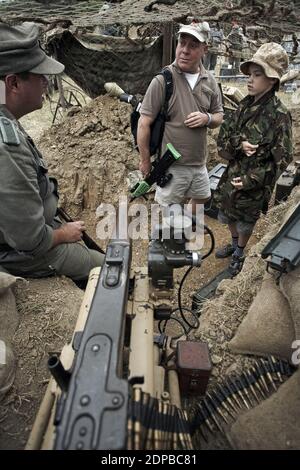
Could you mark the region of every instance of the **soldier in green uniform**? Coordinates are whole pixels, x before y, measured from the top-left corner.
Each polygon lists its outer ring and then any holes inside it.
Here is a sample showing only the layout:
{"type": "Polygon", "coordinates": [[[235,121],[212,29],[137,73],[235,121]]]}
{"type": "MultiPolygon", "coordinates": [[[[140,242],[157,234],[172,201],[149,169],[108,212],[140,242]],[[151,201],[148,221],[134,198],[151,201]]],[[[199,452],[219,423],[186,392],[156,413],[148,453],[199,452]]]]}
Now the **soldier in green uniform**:
{"type": "Polygon", "coordinates": [[[273,189],[277,178],[292,159],[292,126],[291,115],[275,94],[279,87],[280,79],[288,66],[288,56],[282,47],[276,43],[268,43],[261,46],[250,60],[241,64],[241,71],[248,76],[248,95],[241,101],[237,111],[232,119],[225,120],[221,127],[218,139],[218,151],[220,156],[228,161],[228,166],[222,177],[217,191],[214,196],[216,204],[219,208],[219,220],[228,225],[232,238],[232,243],[221,248],[216,251],[216,258],[232,257],[229,269],[232,275],[236,275],[241,269],[244,259],[244,249],[250,237],[256,222],[262,212],[266,213],[273,189]]]}
{"type": "Polygon", "coordinates": [[[58,197],[56,180],[49,177],[44,160],[31,138],[25,132],[18,120],[23,116],[42,107],[44,93],[47,87],[47,76],[63,73],[64,65],[47,56],[39,44],[37,26],[32,23],[25,23],[21,26],[13,27],[0,22],[0,195],[0,266],[12,274],[33,277],[46,277],[54,274],[65,275],[73,279],[80,287],[84,287],[91,269],[102,264],[104,258],[103,254],[89,249],[80,242],[85,226],[83,220],[64,224],[56,217],[58,197]]]}

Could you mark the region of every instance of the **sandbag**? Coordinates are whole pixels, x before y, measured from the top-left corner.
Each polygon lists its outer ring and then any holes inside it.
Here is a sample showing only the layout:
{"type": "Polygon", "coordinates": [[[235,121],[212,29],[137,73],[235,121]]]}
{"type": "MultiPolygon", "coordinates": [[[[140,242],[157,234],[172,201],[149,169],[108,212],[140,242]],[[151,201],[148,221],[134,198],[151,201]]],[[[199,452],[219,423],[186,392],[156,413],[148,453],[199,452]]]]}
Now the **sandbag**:
{"type": "Polygon", "coordinates": [[[261,288],[252,303],[246,316],[239,327],[234,337],[229,343],[230,350],[235,353],[250,354],[261,356],[273,355],[282,359],[290,360],[292,352],[291,346],[295,338],[295,331],[289,304],[288,302],[275,282],[275,278],[270,273],[265,273],[261,288]]]}
{"type": "Polygon", "coordinates": [[[0,338],[0,401],[4,397],[11,387],[14,381],[16,369],[16,362],[14,354],[9,344],[4,340],[0,338]]]}
{"type": "Polygon", "coordinates": [[[234,449],[253,450],[283,450],[292,449],[299,450],[300,446],[300,369],[298,369],[279,389],[276,393],[256,407],[240,416],[231,428],[227,435],[230,442],[234,449]]]}
{"type": "Polygon", "coordinates": [[[18,279],[22,279],[23,278],[17,277],[5,272],[0,272],[0,296],[6,292],[7,290],[15,285],[18,279]]]}
{"type": "Polygon", "coordinates": [[[287,274],[283,274],[280,279],[280,290],[287,300],[289,304],[290,308],[291,316],[293,321],[295,332],[296,339],[300,340],[300,266],[295,269],[287,274]]]}
{"type": "Polygon", "coordinates": [[[17,328],[19,323],[19,316],[17,310],[15,297],[12,289],[20,278],[21,277],[16,277],[7,273],[0,272],[0,336],[6,341],[10,343],[17,328]]]}

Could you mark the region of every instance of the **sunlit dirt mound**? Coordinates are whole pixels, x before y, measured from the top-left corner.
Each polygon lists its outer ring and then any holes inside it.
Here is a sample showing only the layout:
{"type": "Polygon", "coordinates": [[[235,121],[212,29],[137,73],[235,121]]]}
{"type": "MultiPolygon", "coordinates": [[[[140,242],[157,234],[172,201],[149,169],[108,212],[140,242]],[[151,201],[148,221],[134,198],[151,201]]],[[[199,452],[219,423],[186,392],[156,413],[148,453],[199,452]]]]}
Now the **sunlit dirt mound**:
{"type": "Polygon", "coordinates": [[[94,211],[101,202],[117,203],[120,192],[127,191],[126,176],[129,171],[138,168],[138,154],[133,148],[129,125],[129,119],[130,107],[108,96],[100,96],[83,109],[75,108],[71,109],[71,115],[62,124],[54,125],[41,139],[39,145],[49,165],[49,173],[57,177],[59,183],[61,202],[76,215],[87,209],[94,211]]]}

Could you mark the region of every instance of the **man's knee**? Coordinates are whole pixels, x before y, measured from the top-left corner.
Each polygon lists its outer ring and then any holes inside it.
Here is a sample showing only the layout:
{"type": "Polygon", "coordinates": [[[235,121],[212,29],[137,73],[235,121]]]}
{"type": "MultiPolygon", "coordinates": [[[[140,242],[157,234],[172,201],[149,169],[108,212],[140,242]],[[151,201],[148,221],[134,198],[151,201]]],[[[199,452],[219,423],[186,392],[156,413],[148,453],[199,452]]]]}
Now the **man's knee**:
{"type": "Polygon", "coordinates": [[[88,278],[90,270],[96,267],[103,265],[104,259],[104,255],[97,251],[89,249],[84,245],[80,243],[70,243],[68,244],[58,245],[55,255],[55,260],[52,261],[52,266],[57,274],[67,276],[74,280],[83,280],[88,278]]]}

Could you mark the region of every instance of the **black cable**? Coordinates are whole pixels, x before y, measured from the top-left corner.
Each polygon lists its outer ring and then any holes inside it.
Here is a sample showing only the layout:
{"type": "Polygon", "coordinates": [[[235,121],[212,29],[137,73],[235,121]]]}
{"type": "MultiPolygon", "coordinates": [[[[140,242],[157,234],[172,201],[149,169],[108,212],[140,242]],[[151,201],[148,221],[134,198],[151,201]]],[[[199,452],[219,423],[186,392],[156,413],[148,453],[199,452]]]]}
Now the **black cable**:
{"type": "MultiPolygon", "coordinates": [[[[192,326],[187,322],[185,317],[183,313],[183,309],[181,301],[181,295],[183,284],[188,275],[194,267],[195,266],[190,266],[185,273],[182,278],[179,286],[178,293],[178,306],[182,319],[187,323],[190,328],[190,329],[194,329],[198,328],[199,324],[197,327],[193,326],[192,326]]],[[[210,228],[205,225],[204,226],[204,231],[210,236],[211,242],[211,246],[208,252],[202,256],[202,260],[203,260],[209,256],[213,251],[215,247],[215,239],[213,233],[210,228]]]]}
{"type": "MultiPolygon", "coordinates": [[[[161,320],[159,321],[158,326],[158,327],[160,334],[165,333],[166,328],[167,324],[170,320],[172,320],[180,324],[180,325],[183,330],[185,335],[187,335],[188,332],[185,326],[181,320],[175,317],[170,316],[170,318],[169,319],[161,320]],[[165,322],[162,328],[161,329],[161,324],[163,321],[165,322]]],[[[183,335],[181,334],[177,336],[172,336],[174,340],[175,339],[176,339],[183,335]]]]}
{"type": "MultiPolygon", "coordinates": [[[[196,329],[198,328],[200,324],[199,319],[195,312],[194,312],[190,309],[186,307],[182,307],[182,312],[180,312],[180,314],[183,320],[188,326],[191,329],[196,329]],[[193,324],[189,323],[189,321],[188,321],[183,313],[183,309],[184,310],[190,313],[191,313],[195,320],[195,323],[193,324]]],[[[180,311],[180,308],[178,307],[171,312],[174,313],[178,310],[180,311]]]]}

